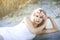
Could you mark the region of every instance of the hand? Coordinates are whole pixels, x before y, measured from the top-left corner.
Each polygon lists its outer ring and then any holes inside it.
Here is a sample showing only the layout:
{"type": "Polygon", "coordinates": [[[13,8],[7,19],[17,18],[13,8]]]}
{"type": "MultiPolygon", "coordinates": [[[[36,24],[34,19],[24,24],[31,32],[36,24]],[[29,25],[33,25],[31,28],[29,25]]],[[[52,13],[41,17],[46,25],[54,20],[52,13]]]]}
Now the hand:
{"type": "Polygon", "coordinates": [[[42,15],[44,20],[47,20],[47,14],[46,16],[43,12],[42,15]]]}

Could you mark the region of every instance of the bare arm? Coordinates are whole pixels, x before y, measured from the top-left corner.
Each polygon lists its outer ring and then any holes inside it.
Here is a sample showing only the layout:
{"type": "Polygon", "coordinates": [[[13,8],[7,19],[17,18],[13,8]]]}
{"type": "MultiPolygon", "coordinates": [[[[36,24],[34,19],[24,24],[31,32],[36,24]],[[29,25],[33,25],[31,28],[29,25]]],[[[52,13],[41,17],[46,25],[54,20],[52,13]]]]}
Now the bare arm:
{"type": "Polygon", "coordinates": [[[43,30],[43,33],[50,33],[58,31],[57,25],[56,24],[52,18],[50,17],[48,17],[50,20],[53,28],[43,30]]]}
{"type": "Polygon", "coordinates": [[[32,24],[31,20],[28,19],[30,18],[25,18],[25,22],[27,25],[29,30],[34,34],[40,34],[45,27],[46,23],[46,20],[42,26],[35,28],[32,24]]]}

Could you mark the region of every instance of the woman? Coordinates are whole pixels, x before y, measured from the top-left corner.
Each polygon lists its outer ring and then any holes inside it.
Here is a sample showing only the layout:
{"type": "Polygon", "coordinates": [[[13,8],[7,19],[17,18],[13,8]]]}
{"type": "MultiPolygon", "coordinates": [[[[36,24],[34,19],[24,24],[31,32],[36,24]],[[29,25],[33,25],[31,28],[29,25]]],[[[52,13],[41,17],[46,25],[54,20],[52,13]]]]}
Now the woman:
{"type": "Polygon", "coordinates": [[[57,31],[57,27],[55,23],[52,19],[53,18],[47,17],[47,16],[45,11],[40,8],[39,8],[34,11],[33,12],[30,18],[29,17],[25,17],[22,22],[14,27],[12,27],[0,28],[0,35],[2,35],[4,39],[5,40],[31,40],[38,34],[47,33],[56,32],[57,31]],[[47,18],[51,20],[53,28],[51,29],[45,29],[46,27],[46,22],[47,18]]]}
{"type": "Polygon", "coordinates": [[[56,24],[52,18],[47,16],[46,13],[43,9],[39,8],[35,10],[32,14],[32,15],[31,19],[27,18],[25,18],[25,22],[28,26],[28,28],[33,34],[37,34],[46,33],[50,33],[58,31],[57,26],[56,24]],[[46,28],[46,20],[49,19],[50,19],[51,23],[53,28],[47,29],[46,28]]]}

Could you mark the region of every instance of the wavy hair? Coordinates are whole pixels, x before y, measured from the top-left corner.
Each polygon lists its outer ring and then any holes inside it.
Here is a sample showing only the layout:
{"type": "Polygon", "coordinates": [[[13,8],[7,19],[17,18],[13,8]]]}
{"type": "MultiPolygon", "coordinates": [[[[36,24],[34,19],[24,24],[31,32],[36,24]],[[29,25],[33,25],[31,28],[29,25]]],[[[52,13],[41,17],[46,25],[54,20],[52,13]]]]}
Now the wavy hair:
{"type": "MultiPolygon", "coordinates": [[[[38,8],[32,12],[31,17],[31,21],[33,21],[35,15],[34,14],[35,12],[39,10],[41,14],[42,11],[46,16],[46,12],[41,8],[38,8]]],[[[40,24],[39,23],[37,27],[41,26],[44,22],[44,19],[40,24]]]]}

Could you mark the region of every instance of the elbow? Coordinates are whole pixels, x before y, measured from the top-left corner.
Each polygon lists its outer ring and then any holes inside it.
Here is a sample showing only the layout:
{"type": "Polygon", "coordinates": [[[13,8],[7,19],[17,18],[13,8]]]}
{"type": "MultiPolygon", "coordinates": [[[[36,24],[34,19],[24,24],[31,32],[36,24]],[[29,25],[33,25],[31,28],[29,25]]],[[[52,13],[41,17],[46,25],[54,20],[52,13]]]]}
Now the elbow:
{"type": "Polygon", "coordinates": [[[56,33],[58,30],[59,29],[55,29],[56,33]]]}
{"type": "Polygon", "coordinates": [[[58,28],[53,29],[57,32],[58,30],[58,28]]]}
{"type": "Polygon", "coordinates": [[[56,25],[53,29],[56,31],[54,32],[58,31],[58,29],[56,25]]]}
{"type": "Polygon", "coordinates": [[[54,32],[58,32],[58,29],[54,29],[53,33],[54,32]]]}

